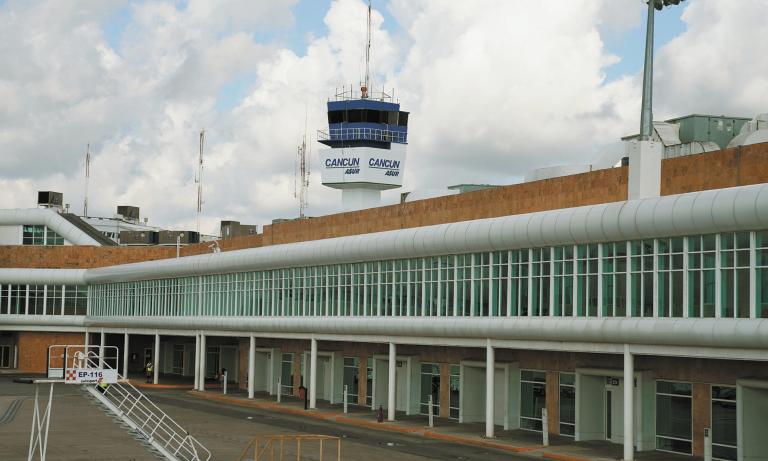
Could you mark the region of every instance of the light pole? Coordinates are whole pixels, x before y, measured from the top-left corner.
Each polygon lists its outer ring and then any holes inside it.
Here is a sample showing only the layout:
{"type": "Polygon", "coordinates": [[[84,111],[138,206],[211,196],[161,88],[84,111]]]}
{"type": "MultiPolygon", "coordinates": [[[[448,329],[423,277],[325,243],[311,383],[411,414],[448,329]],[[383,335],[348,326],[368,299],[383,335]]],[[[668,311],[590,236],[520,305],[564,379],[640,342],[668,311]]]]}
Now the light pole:
{"type": "Polygon", "coordinates": [[[666,6],[679,4],[682,0],[645,0],[648,5],[646,42],[642,94],[640,131],[639,140],[629,143],[628,150],[629,164],[627,196],[629,200],[635,200],[659,196],[661,185],[661,161],[663,154],[663,145],[652,140],[653,126],[652,103],[653,81],[653,53],[654,31],[654,15],[656,9],[661,10],[666,6]]]}
{"type": "Polygon", "coordinates": [[[654,18],[655,10],[661,11],[665,6],[678,5],[682,0],[647,0],[648,5],[646,41],[643,80],[642,104],[641,115],[640,141],[647,141],[651,140],[652,132],[652,103],[653,81],[653,54],[654,32],[654,18]]]}

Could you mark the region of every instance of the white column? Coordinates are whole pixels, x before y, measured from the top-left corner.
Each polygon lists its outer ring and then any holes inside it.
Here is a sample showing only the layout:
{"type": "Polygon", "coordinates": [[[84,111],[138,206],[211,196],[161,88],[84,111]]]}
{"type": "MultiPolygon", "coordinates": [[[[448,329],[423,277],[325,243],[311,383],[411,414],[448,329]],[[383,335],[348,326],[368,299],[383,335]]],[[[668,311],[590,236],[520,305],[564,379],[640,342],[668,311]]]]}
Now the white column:
{"type": "Polygon", "coordinates": [[[248,363],[248,398],[253,400],[255,392],[255,352],[256,345],[254,336],[250,336],[249,352],[248,363]]]}
{"type": "Polygon", "coordinates": [[[624,350],[624,401],[623,409],[624,413],[624,461],[634,461],[634,400],[633,396],[634,390],[634,368],[633,357],[627,343],[624,350]]]}
{"type": "Polygon", "coordinates": [[[495,354],[490,339],[488,339],[486,349],[486,429],[485,438],[494,438],[494,408],[495,404],[494,399],[495,393],[494,389],[495,381],[495,354]]]}
{"type": "Polygon", "coordinates": [[[122,371],[123,377],[127,379],[128,377],[129,350],[129,334],[127,331],[124,333],[123,364],[122,371]]]}
{"type": "Polygon", "coordinates": [[[311,339],[310,364],[310,368],[309,375],[310,380],[309,385],[309,409],[316,409],[316,403],[317,365],[317,340],[314,338],[311,339]]]}
{"type": "Polygon", "coordinates": [[[396,399],[396,345],[393,343],[389,343],[389,352],[388,375],[388,414],[387,419],[390,421],[395,421],[396,399]]]}
{"type": "Polygon", "coordinates": [[[155,333],[154,357],[154,364],[153,362],[154,369],[153,384],[158,384],[159,380],[160,358],[160,337],[159,333],[155,333]]]}
{"type": "Polygon", "coordinates": [[[100,333],[99,354],[99,368],[104,368],[104,354],[105,338],[105,334],[103,330],[100,333]]]}
{"type": "Polygon", "coordinates": [[[205,391],[205,382],[206,360],[206,337],[204,334],[200,334],[200,353],[198,373],[199,373],[199,384],[198,391],[205,391]]]}
{"type": "Polygon", "coordinates": [[[200,381],[200,354],[201,356],[200,347],[200,335],[196,333],[195,338],[195,349],[194,372],[194,384],[193,388],[196,390],[199,389],[200,381]]]}

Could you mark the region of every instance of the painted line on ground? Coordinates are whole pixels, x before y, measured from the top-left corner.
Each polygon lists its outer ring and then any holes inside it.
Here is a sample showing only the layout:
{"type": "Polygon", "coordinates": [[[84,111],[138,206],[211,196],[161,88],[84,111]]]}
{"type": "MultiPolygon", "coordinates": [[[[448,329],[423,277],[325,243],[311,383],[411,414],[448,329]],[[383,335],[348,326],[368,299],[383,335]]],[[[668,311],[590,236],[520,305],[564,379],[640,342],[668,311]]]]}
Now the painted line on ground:
{"type": "MultiPolygon", "coordinates": [[[[420,436],[428,438],[461,444],[495,449],[510,452],[522,453],[540,449],[544,446],[536,446],[520,447],[492,441],[439,433],[419,427],[405,427],[392,424],[369,421],[363,419],[344,416],[344,413],[324,413],[288,407],[272,402],[251,401],[214,394],[196,391],[190,391],[186,393],[199,398],[213,400],[244,407],[269,410],[300,416],[305,416],[323,420],[333,421],[344,424],[364,427],[376,430],[395,432],[420,436]]],[[[589,461],[579,459],[576,461],[589,461]]]]}
{"type": "Polygon", "coordinates": [[[11,422],[15,417],[25,398],[20,398],[11,402],[5,412],[0,419],[0,426],[11,422]]]}

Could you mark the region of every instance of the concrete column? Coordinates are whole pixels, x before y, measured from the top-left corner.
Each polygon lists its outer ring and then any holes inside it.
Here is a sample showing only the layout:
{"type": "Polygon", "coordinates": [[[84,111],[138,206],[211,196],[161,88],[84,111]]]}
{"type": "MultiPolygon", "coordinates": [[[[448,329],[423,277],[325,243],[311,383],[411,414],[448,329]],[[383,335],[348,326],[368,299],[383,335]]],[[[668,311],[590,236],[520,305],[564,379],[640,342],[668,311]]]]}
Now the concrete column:
{"type": "Polygon", "coordinates": [[[159,384],[160,355],[160,337],[159,333],[155,333],[154,356],[154,364],[153,362],[154,369],[153,384],[159,384]]]}
{"type": "Polygon", "coordinates": [[[388,414],[387,419],[390,421],[395,421],[396,403],[396,345],[393,343],[389,343],[388,381],[388,414]]]}
{"type": "Polygon", "coordinates": [[[199,389],[200,380],[200,335],[196,333],[195,338],[195,349],[194,372],[194,384],[193,388],[196,390],[199,389]]]}
{"type": "Polygon", "coordinates": [[[199,370],[198,368],[199,376],[199,384],[198,391],[205,391],[205,382],[206,360],[206,336],[202,333],[200,336],[200,349],[199,370]]]}
{"type": "Polygon", "coordinates": [[[624,401],[623,405],[624,417],[624,461],[634,461],[634,361],[628,343],[624,347],[624,401]]]}
{"type": "Polygon", "coordinates": [[[486,412],[485,410],[486,425],[485,438],[494,438],[494,410],[495,404],[494,400],[495,392],[494,388],[495,382],[495,354],[490,339],[488,339],[486,349],[486,412]]]}
{"type": "Polygon", "coordinates": [[[128,375],[129,351],[129,333],[126,331],[124,334],[123,362],[122,373],[124,378],[128,379],[128,375]]]}
{"type": "Polygon", "coordinates": [[[105,341],[105,334],[103,330],[100,333],[99,354],[99,358],[98,365],[99,363],[99,368],[103,369],[104,367],[104,357],[105,349],[104,351],[105,341]]]}
{"type": "Polygon", "coordinates": [[[255,352],[256,345],[254,336],[250,336],[249,350],[248,363],[248,385],[247,390],[249,399],[253,399],[255,392],[255,352]]]}
{"type": "Polygon", "coordinates": [[[309,409],[316,409],[316,399],[317,395],[316,391],[317,377],[317,340],[312,337],[311,342],[309,380],[309,409]]]}

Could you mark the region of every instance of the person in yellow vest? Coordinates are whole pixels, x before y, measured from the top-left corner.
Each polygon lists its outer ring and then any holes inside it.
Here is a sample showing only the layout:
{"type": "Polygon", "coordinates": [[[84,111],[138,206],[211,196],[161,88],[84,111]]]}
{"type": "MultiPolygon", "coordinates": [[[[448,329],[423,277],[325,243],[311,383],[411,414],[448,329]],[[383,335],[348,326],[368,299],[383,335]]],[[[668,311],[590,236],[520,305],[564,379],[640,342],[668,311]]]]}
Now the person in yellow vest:
{"type": "Polygon", "coordinates": [[[154,371],[153,365],[151,361],[148,361],[145,367],[146,384],[147,383],[152,383],[153,381],[153,369],[154,371]]]}

